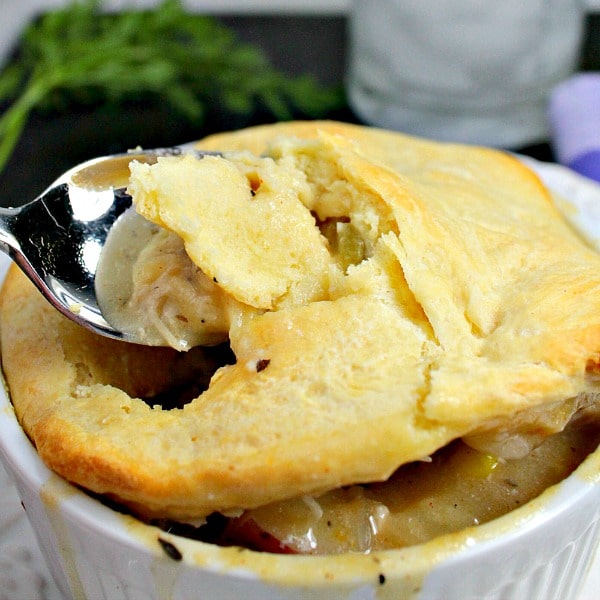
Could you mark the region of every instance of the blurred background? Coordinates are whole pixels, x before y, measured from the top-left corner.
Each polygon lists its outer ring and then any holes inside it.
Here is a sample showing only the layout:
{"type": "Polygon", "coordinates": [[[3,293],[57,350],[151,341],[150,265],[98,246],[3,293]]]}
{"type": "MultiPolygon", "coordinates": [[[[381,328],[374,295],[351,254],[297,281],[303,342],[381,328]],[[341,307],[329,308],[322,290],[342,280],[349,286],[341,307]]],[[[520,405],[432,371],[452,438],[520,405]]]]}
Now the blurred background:
{"type": "Polygon", "coordinates": [[[576,72],[600,72],[600,0],[507,0],[501,3],[466,0],[175,0],[98,0],[95,10],[113,17],[141,11],[150,14],[148,22],[133,18],[102,25],[100,19],[72,12],[72,2],[65,0],[0,0],[0,165],[0,204],[17,205],[33,198],[66,169],[87,158],[139,146],[163,146],[187,142],[216,131],[292,118],[330,118],[383,126],[435,138],[480,143],[521,151],[546,161],[556,158],[543,112],[551,87],[576,72]],[[128,48],[144,46],[147,63],[139,56],[127,64],[128,48]],[[529,102],[529,108],[512,107],[512,101],[529,102]],[[109,40],[101,27],[117,32],[109,40]],[[184,56],[191,43],[195,50],[184,56]]]}

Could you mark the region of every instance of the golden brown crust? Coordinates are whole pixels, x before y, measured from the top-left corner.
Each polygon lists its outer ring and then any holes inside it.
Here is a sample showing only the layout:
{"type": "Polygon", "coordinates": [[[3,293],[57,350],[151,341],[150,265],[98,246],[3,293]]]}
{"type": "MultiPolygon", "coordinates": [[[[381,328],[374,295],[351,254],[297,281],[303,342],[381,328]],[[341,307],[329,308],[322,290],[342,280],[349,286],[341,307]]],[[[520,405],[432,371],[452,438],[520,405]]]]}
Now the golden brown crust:
{"type": "Polygon", "coordinates": [[[218,371],[209,389],[181,410],[152,409],[140,399],[172,384],[172,373],[179,368],[183,379],[198,366],[168,350],[136,347],[98,338],[68,322],[51,309],[19,272],[12,269],[0,296],[1,341],[4,368],[17,414],[43,459],[60,474],[96,492],[110,494],[145,514],[188,519],[213,511],[256,506],[277,499],[334,488],[340,485],[386,478],[400,464],[426,456],[456,437],[509,423],[536,428],[542,407],[550,407],[558,428],[578,405],[570,401],[567,411],[554,410],[566,400],[594,390],[588,374],[600,360],[600,258],[566,226],[538,178],[510,156],[490,150],[436,144],[388,132],[327,122],[281,124],[210,137],[198,144],[204,149],[265,151],[280,135],[317,140],[339,176],[375,204],[387,227],[377,234],[370,256],[333,281],[326,299],[302,305],[292,303],[273,311],[242,316],[229,333],[237,364],[218,371]]]}

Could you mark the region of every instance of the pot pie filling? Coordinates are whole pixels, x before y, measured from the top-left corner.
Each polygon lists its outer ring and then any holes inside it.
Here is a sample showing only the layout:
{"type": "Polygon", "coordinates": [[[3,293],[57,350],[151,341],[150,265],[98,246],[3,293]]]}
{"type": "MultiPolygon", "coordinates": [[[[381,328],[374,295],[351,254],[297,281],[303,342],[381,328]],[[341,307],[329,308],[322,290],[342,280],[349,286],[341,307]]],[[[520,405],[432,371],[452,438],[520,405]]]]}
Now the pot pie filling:
{"type": "Polygon", "coordinates": [[[322,554],[374,551],[416,544],[505,514],[566,477],[600,442],[597,389],[600,336],[600,259],[564,221],[536,176],[509,156],[489,150],[429,142],[389,132],[333,123],[291,123],[221,134],[199,142],[198,148],[223,150],[223,156],[161,158],[154,166],[132,162],[129,188],[137,213],[128,214],[112,233],[98,274],[97,289],[103,311],[115,325],[130,328],[158,347],[142,347],[97,338],[51,312],[13,268],[0,298],[3,363],[16,414],[47,464],[69,480],[167,530],[217,544],[239,545],[261,551],[322,554]],[[23,369],[26,356],[34,368],[23,369]],[[48,374],[59,382],[47,385],[48,374]]]}

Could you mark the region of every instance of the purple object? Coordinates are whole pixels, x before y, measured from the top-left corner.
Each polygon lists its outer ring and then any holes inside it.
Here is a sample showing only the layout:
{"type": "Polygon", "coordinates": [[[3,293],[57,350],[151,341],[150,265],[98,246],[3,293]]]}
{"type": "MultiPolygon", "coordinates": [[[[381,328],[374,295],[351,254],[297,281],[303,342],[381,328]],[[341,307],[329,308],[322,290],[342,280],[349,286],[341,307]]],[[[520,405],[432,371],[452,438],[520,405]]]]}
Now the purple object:
{"type": "Polygon", "coordinates": [[[600,73],[592,72],[579,74],[565,81],[554,89],[551,96],[548,113],[552,135],[552,142],[558,161],[585,176],[600,182],[600,73]]]}
{"type": "Polygon", "coordinates": [[[573,170],[585,176],[600,182],[600,148],[586,153],[579,156],[567,165],[573,170]]]}

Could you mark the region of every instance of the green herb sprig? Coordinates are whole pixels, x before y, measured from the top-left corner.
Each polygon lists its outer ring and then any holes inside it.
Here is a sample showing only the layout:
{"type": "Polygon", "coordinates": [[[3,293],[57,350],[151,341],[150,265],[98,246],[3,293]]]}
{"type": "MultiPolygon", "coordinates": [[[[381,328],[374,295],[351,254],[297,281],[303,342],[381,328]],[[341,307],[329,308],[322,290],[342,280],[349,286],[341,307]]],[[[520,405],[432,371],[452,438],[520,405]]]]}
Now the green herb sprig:
{"type": "Polygon", "coordinates": [[[344,92],[338,87],[321,86],[309,75],[292,78],[274,69],[264,54],[253,45],[241,43],[233,32],[211,17],[186,12],[178,0],[167,0],[152,10],[130,10],[113,14],[102,11],[100,0],[85,0],[44,14],[24,31],[17,57],[0,74],[0,103],[9,106],[0,117],[0,172],[11,155],[33,110],[39,109],[61,111],[78,104],[110,103],[118,105],[127,101],[156,99],[168,105],[178,114],[196,125],[202,125],[210,108],[218,107],[225,113],[250,114],[259,107],[278,120],[288,120],[298,114],[314,119],[342,106],[344,92]]]}

